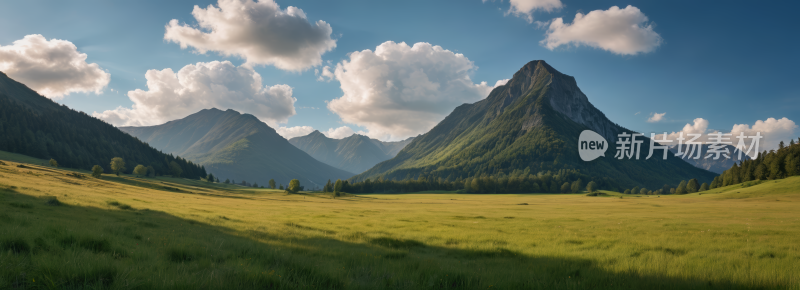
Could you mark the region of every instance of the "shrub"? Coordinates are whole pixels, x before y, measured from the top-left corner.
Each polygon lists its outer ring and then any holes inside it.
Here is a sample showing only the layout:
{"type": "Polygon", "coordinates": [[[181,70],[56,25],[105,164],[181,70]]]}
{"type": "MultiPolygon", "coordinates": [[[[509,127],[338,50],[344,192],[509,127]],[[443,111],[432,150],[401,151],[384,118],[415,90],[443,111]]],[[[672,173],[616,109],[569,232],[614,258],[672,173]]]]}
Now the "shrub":
{"type": "Polygon", "coordinates": [[[57,206],[61,205],[61,202],[54,196],[46,196],[44,197],[46,201],[44,202],[48,205],[55,206],[57,206]]]}

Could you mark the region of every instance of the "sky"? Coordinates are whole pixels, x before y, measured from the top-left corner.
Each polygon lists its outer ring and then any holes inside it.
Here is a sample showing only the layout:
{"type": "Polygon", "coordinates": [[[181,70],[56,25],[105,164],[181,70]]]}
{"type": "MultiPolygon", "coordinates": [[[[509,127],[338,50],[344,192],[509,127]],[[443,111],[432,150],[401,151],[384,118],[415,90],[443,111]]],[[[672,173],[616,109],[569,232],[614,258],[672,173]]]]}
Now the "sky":
{"type": "Polygon", "coordinates": [[[780,141],[800,137],[800,87],[798,77],[800,39],[794,13],[800,4],[790,2],[768,5],[739,1],[695,1],[461,0],[391,1],[269,0],[172,1],[57,1],[29,0],[0,2],[0,71],[62,104],[120,126],[153,126],[213,107],[253,114],[289,139],[318,130],[335,139],[358,133],[382,140],[399,140],[427,132],[460,104],[480,101],[529,61],[544,60],[559,71],[575,77],[581,90],[611,121],[643,133],[714,132],[762,132],[766,137],[762,148],[771,149],[780,141]]]}

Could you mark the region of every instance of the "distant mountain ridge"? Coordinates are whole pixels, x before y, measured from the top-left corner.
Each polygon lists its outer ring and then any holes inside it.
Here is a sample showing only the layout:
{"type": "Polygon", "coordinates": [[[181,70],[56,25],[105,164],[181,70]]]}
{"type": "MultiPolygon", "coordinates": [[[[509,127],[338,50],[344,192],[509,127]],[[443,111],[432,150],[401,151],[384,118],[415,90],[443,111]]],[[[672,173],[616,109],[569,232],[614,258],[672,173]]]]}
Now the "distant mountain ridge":
{"type": "MultiPolygon", "coordinates": [[[[700,148],[700,158],[696,159],[692,158],[698,153],[695,153],[682,159],[695,166],[718,174],[722,174],[726,170],[730,169],[734,164],[742,161],[752,159],[748,156],[742,153],[742,160],[738,158],[738,152],[734,146],[730,145],[725,146],[728,150],[730,158],[726,158],[722,155],[715,161],[713,155],[709,158],[705,158],[708,154],[708,144],[703,144],[700,148]]],[[[685,154],[689,154],[688,149],[689,146],[685,144],[681,146],[681,151],[685,154]]],[[[678,145],[669,147],[673,154],[678,152],[678,145]]]]}
{"type": "Polygon", "coordinates": [[[256,182],[261,185],[266,185],[271,178],[285,185],[292,179],[299,179],[301,183],[309,188],[324,185],[328,179],[348,178],[354,174],[322,163],[291,144],[273,129],[251,114],[241,114],[233,110],[205,109],[182,119],[171,121],[161,125],[145,127],[120,127],[121,130],[167,152],[178,154],[203,165],[221,180],[232,179],[238,181],[245,180],[251,183],[256,182]]]}
{"type": "Polygon", "coordinates": [[[612,146],[615,142],[619,133],[632,131],[613,123],[600,111],[592,105],[578,87],[574,78],[559,72],[543,61],[531,61],[521,68],[505,85],[495,88],[486,99],[470,104],[462,104],[430,131],[416,138],[393,158],[380,163],[369,170],[353,177],[351,181],[363,181],[369,178],[398,179],[415,178],[421,175],[432,176],[449,180],[517,171],[526,171],[535,174],[545,172],[556,174],[562,170],[577,170],[606,186],[618,188],[640,186],[659,188],[665,184],[676,186],[682,180],[696,178],[701,182],[710,182],[716,174],[695,167],[669,153],[667,161],[660,158],[645,159],[649,149],[649,137],[640,148],[645,153],[640,160],[614,159],[615,147],[610,147],[605,156],[590,162],[579,160],[577,146],[579,133],[586,129],[590,129],[604,136],[612,146]]]}
{"type": "Polygon", "coordinates": [[[289,140],[291,144],[304,151],[316,159],[334,167],[350,172],[361,173],[372,167],[378,163],[389,159],[395,156],[403,148],[414,139],[414,136],[402,141],[392,142],[386,142],[370,138],[366,136],[355,134],[342,139],[334,139],[326,136],[317,130],[305,136],[296,137],[289,140]]]}
{"type": "Polygon", "coordinates": [[[152,166],[157,174],[171,174],[169,167],[171,162],[176,162],[182,169],[182,176],[195,179],[206,176],[205,169],[184,159],[166,154],[100,120],[83,113],[58,104],[0,72],[0,150],[22,154],[43,159],[55,158],[59,166],[89,170],[95,165],[100,165],[106,172],[110,172],[110,160],[115,157],[122,157],[126,163],[124,173],[130,173],[137,165],[152,166]]]}

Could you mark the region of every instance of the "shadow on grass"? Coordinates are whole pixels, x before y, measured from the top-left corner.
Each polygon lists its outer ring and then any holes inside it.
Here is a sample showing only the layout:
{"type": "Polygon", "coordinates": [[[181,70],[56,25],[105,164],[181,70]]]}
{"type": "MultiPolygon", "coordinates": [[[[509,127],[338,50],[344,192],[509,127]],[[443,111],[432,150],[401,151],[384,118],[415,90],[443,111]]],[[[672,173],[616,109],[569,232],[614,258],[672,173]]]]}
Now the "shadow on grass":
{"type": "MultiPolygon", "coordinates": [[[[677,278],[660,275],[608,272],[592,260],[529,256],[500,247],[489,249],[465,249],[431,246],[419,241],[390,237],[370,237],[364,234],[343,236],[346,240],[306,235],[305,231],[321,232],[327,230],[292,224],[286,225],[288,233],[278,234],[261,229],[235,231],[223,226],[179,218],[163,212],[107,210],[63,204],[57,207],[48,206],[41,199],[3,189],[0,193],[0,289],[336,289],[485,289],[489,287],[503,289],[751,289],[755,287],[727,282],[677,278]],[[11,203],[32,205],[22,211],[11,203]]],[[[793,285],[763,285],[757,289],[789,288],[793,285]]]]}

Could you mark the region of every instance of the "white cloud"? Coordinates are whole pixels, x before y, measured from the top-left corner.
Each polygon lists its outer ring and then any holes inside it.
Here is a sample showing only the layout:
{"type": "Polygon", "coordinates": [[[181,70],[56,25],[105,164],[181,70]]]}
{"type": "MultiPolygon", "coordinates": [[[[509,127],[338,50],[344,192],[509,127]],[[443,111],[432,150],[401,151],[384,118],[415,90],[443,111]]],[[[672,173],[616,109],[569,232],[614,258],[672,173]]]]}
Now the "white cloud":
{"type": "Polygon", "coordinates": [[[130,109],[121,107],[92,115],[118,126],[143,126],[160,124],[168,121],[185,117],[202,109],[210,108],[231,109],[254,115],[274,127],[279,123],[286,122],[295,112],[294,104],[296,99],[292,97],[292,88],[287,85],[263,86],[261,76],[251,68],[244,66],[237,67],[227,61],[215,61],[206,63],[189,64],[176,73],[169,68],[161,70],[148,70],[145,75],[148,91],[138,89],[128,92],[128,97],[134,103],[130,109]]]}
{"type": "Polygon", "coordinates": [[[329,82],[335,78],[335,76],[331,70],[330,71],[330,66],[324,66],[321,72],[322,73],[315,73],[315,75],[318,74],[317,82],[318,81],[324,81],[329,82]]]}
{"type": "Polygon", "coordinates": [[[314,131],[314,128],[310,126],[296,126],[292,127],[280,127],[276,128],[277,133],[287,139],[290,139],[295,137],[304,136],[309,134],[314,131]]]}
{"type": "Polygon", "coordinates": [[[349,59],[337,64],[333,75],[339,82],[344,95],[328,102],[328,108],[341,117],[344,122],[365,127],[370,137],[383,140],[396,140],[418,135],[431,129],[457,106],[466,103],[471,103],[485,98],[493,88],[484,82],[475,85],[469,76],[477,67],[463,55],[426,43],[417,43],[412,46],[406,44],[389,41],[376,47],[374,51],[366,50],[349,53],[349,59]]]}
{"type": "MultiPolygon", "coordinates": [[[[798,126],[795,122],[785,117],[781,118],[781,119],[769,118],[766,121],[758,120],[751,126],[747,124],[735,124],[731,130],[732,136],[737,136],[742,132],[743,132],[745,136],[753,136],[759,131],[764,138],[760,141],[760,151],[777,149],[780,141],[784,141],[787,145],[790,139],[796,138],[794,131],[798,126]]],[[[738,144],[738,139],[734,137],[734,145],[738,144]]],[[[749,139],[745,139],[745,142],[749,142],[749,139]]]]}
{"type": "MultiPolygon", "coordinates": [[[[731,145],[736,146],[740,140],[735,137],[742,133],[746,136],[755,136],[758,131],[763,137],[759,142],[759,151],[777,149],[780,141],[787,142],[795,137],[794,131],[798,127],[795,122],[785,117],[780,119],[768,118],[766,121],[758,120],[751,126],[747,124],[737,124],[733,125],[731,130],[723,133],[731,133],[730,137],[731,145]]],[[[676,145],[682,131],[684,138],[691,139],[687,134],[702,134],[701,138],[695,140],[704,143],[709,142],[708,134],[721,132],[718,130],[708,130],[709,122],[702,118],[697,118],[693,120],[693,124],[686,124],[681,131],[674,132],[667,134],[667,140],[674,140],[670,145],[676,145]]],[[[744,140],[749,149],[751,139],[747,138],[744,140]]],[[[663,134],[658,134],[656,139],[663,139],[663,134]]],[[[751,157],[755,157],[755,152],[751,152],[751,157]]]]}
{"type": "Polygon", "coordinates": [[[507,84],[510,79],[502,79],[504,80],[500,80],[496,81],[496,82],[493,88],[494,88],[507,84]]]}
{"type": "Polygon", "coordinates": [[[110,74],[102,69],[95,63],[90,64],[86,62],[87,55],[78,51],[76,46],[69,41],[54,39],[48,40],[40,34],[32,34],[7,46],[0,46],[0,70],[11,78],[24,84],[41,94],[52,99],[57,99],[74,92],[93,92],[99,95],[110,80],[110,74]]]}
{"type": "Polygon", "coordinates": [[[290,6],[283,10],[272,0],[219,0],[217,8],[211,5],[204,9],[195,5],[192,14],[199,24],[199,29],[185,24],[181,25],[175,18],[166,25],[165,39],[180,44],[181,48],[193,47],[200,53],[215,51],[227,56],[238,56],[244,58],[248,65],[273,65],[280,69],[292,71],[300,71],[322,64],[322,54],[336,47],[336,40],[331,38],[332,29],[330,25],[321,19],[315,23],[310,23],[302,9],[290,6]]]}
{"type": "Polygon", "coordinates": [[[325,135],[330,138],[336,139],[340,139],[345,138],[351,136],[356,133],[354,130],[347,126],[340,126],[342,127],[334,128],[330,128],[325,132],[321,132],[325,135]]]}
{"type": "Polygon", "coordinates": [[[661,121],[666,113],[666,112],[664,113],[651,113],[649,118],[648,118],[647,122],[653,123],[661,121]]]}
{"type": "Polygon", "coordinates": [[[542,10],[548,12],[562,8],[564,6],[560,0],[510,0],[510,8],[507,14],[512,14],[518,17],[525,18],[529,23],[533,23],[533,18],[532,13],[537,10],[542,10]]]}
{"type": "Polygon", "coordinates": [[[621,55],[632,55],[651,52],[663,42],[661,36],[653,30],[653,25],[648,22],[648,18],[637,8],[630,5],[623,9],[614,6],[607,10],[598,10],[592,11],[587,14],[577,13],[572,24],[565,24],[562,18],[553,19],[547,31],[547,37],[539,43],[551,50],[563,45],[585,45],[606,50],[621,55]]]}

